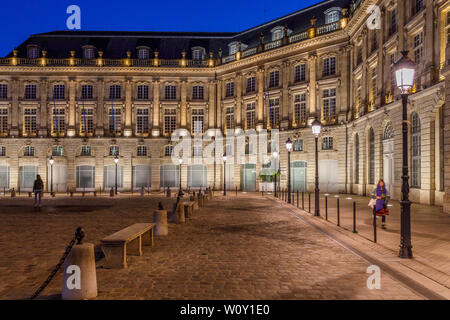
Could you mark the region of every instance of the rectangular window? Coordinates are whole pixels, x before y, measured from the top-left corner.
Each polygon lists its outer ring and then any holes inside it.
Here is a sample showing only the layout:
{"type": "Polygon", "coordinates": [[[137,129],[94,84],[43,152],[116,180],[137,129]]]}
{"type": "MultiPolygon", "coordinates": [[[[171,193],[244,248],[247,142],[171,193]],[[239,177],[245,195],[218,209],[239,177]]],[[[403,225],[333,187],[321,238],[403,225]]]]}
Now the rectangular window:
{"type": "Polygon", "coordinates": [[[332,150],[333,148],[333,137],[324,137],[322,141],[322,149],[325,150],[332,150]]]}
{"type": "Polygon", "coordinates": [[[202,157],[202,146],[200,146],[194,145],[193,148],[193,157],[202,157]]]}
{"type": "Polygon", "coordinates": [[[295,67],[295,82],[301,82],[306,80],[306,64],[300,64],[295,67]]]}
{"type": "Polygon", "coordinates": [[[82,100],[86,100],[93,99],[93,86],[91,85],[82,85],[81,90],[81,96],[82,100]]]}
{"type": "Polygon", "coordinates": [[[138,146],[137,149],[137,156],[147,156],[147,147],[145,146],[138,146]]]}
{"type": "Polygon", "coordinates": [[[26,146],[24,150],[24,156],[28,156],[30,157],[34,156],[34,151],[35,151],[33,146],[26,146]]]}
{"type": "Polygon", "coordinates": [[[136,116],[137,134],[145,134],[149,133],[149,109],[147,108],[138,108],[136,112],[136,116]]]}
{"type": "Polygon", "coordinates": [[[165,156],[167,157],[172,156],[173,148],[173,146],[166,146],[165,149],[165,156]]]}
{"type": "Polygon", "coordinates": [[[279,87],[279,71],[271,71],[269,77],[269,88],[279,87]]]}
{"type": "Polygon", "coordinates": [[[323,76],[325,76],[334,75],[336,72],[336,57],[328,57],[330,58],[325,58],[323,61],[323,76]]]}
{"type": "Polygon", "coordinates": [[[81,112],[81,133],[84,134],[93,134],[94,132],[94,110],[91,108],[83,108],[81,112]]]}
{"type": "Polygon", "coordinates": [[[109,156],[119,156],[119,147],[116,145],[112,145],[114,146],[110,146],[109,151],[109,156]]]}
{"type": "Polygon", "coordinates": [[[5,157],[6,155],[6,148],[5,146],[1,146],[0,149],[0,155],[1,157],[5,157]]]}
{"type": "Polygon", "coordinates": [[[65,108],[63,107],[53,107],[52,110],[52,133],[55,134],[64,134],[65,130],[65,108]]]}
{"type": "Polygon", "coordinates": [[[109,95],[111,100],[116,100],[121,99],[121,85],[111,85],[110,88],[110,95],[109,95]]]}
{"type": "Polygon", "coordinates": [[[420,64],[422,60],[423,52],[423,32],[421,32],[414,36],[414,56],[415,62],[416,64],[420,64]]]}
{"type": "Polygon", "coordinates": [[[270,99],[269,102],[269,111],[271,128],[277,128],[279,127],[280,117],[279,106],[280,102],[279,98],[274,98],[276,99],[270,99]]]}
{"type": "Polygon", "coordinates": [[[168,85],[166,86],[165,87],[165,99],[168,100],[176,100],[176,86],[172,85],[168,85]]]}
{"type": "Polygon", "coordinates": [[[307,118],[306,111],[306,93],[301,93],[303,94],[296,94],[294,100],[295,116],[295,120],[297,124],[302,125],[306,125],[307,118]]]}
{"type": "Polygon", "coordinates": [[[255,87],[256,82],[256,78],[254,77],[250,77],[246,79],[248,80],[247,81],[246,92],[248,93],[255,92],[256,90],[256,85],[255,87]]]}
{"type": "Polygon", "coordinates": [[[377,69],[378,68],[374,67],[371,74],[372,75],[371,84],[372,104],[373,103],[374,105],[378,91],[377,84],[377,69]]]}
{"type": "Polygon", "coordinates": [[[0,108],[0,135],[4,136],[7,135],[8,131],[8,109],[6,108],[0,108]]]}
{"type": "Polygon", "coordinates": [[[193,91],[192,98],[195,100],[203,100],[204,98],[204,87],[202,86],[193,86],[193,91]]]}
{"type": "Polygon", "coordinates": [[[25,99],[36,99],[36,94],[37,90],[36,89],[36,85],[32,84],[25,86],[25,99]]]}
{"type": "Polygon", "coordinates": [[[331,88],[333,89],[327,89],[323,90],[323,118],[326,120],[332,118],[336,116],[336,88],[331,88]]]}
{"type": "Polygon", "coordinates": [[[226,110],[226,129],[233,129],[234,127],[234,107],[227,107],[226,110]]]}
{"type": "Polygon", "coordinates": [[[254,129],[256,126],[256,119],[255,115],[256,103],[254,102],[250,103],[248,103],[246,109],[246,119],[247,129],[254,129]]]}
{"type": "Polygon", "coordinates": [[[24,135],[28,136],[32,135],[36,135],[37,131],[37,112],[36,108],[25,108],[24,111],[24,135]]]}
{"type": "Polygon", "coordinates": [[[164,133],[169,135],[176,130],[176,109],[165,109],[164,120],[164,133]]]}
{"type": "Polygon", "coordinates": [[[65,85],[54,85],[53,92],[53,96],[55,100],[64,100],[65,98],[65,85]]]}
{"type": "Polygon", "coordinates": [[[91,154],[91,148],[92,147],[88,146],[85,145],[81,147],[81,151],[80,155],[83,156],[90,156],[91,154]]]}
{"type": "Polygon", "coordinates": [[[390,34],[391,35],[397,32],[397,6],[395,9],[391,11],[391,24],[389,32],[390,34]]]}
{"type": "Polygon", "coordinates": [[[52,151],[52,156],[63,156],[63,147],[61,146],[53,146],[52,151]]]}
{"type": "Polygon", "coordinates": [[[228,82],[226,85],[226,97],[233,97],[234,95],[234,82],[228,82]]]}
{"type": "Polygon", "coordinates": [[[296,151],[303,151],[303,139],[296,139],[295,141],[294,139],[293,150],[296,151]]]}
{"type": "Polygon", "coordinates": [[[109,111],[109,132],[115,134],[120,133],[121,131],[121,111],[119,107],[117,108],[110,108],[109,111]]]}
{"type": "Polygon", "coordinates": [[[137,98],[141,100],[148,100],[149,98],[149,89],[148,85],[140,85],[137,87],[138,91],[137,98]]]}
{"type": "Polygon", "coordinates": [[[361,104],[362,86],[362,80],[360,77],[357,81],[356,91],[356,95],[355,99],[356,105],[358,108],[361,104]]]}
{"type": "Polygon", "coordinates": [[[204,110],[202,109],[192,109],[192,132],[195,134],[199,134],[203,133],[204,114],[204,110]]]}
{"type": "Polygon", "coordinates": [[[423,0],[414,0],[413,7],[413,15],[417,14],[417,13],[423,9],[423,0]]]}
{"type": "Polygon", "coordinates": [[[0,84],[0,99],[7,99],[8,97],[8,85],[6,84],[0,84]]]}

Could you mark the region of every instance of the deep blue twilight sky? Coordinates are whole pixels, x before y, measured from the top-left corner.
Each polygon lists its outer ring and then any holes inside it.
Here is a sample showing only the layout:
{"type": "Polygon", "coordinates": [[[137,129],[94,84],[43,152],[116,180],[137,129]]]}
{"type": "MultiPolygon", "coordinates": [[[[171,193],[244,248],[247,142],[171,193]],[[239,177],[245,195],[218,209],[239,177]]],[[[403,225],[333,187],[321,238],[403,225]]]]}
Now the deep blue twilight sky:
{"type": "Polygon", "coordinates": [[[211,0],[197,2],[176,0],[167,1],[163,0],[156,1],[118,0],[101,1],[95,0],[38,0],[23,0],[18,2],[5,0],[0,9],[0,57],[4,57],[32,34],[60,30],[67,30],[66,25],[67,16],[66,10],[69,5],[75,4],[81,8],[81,30],[164,31],[183,31],[232,32],[244,30],[319,2],[321,0],[282,0],[278,1],[264,0],[221,1],[211,0]]]}

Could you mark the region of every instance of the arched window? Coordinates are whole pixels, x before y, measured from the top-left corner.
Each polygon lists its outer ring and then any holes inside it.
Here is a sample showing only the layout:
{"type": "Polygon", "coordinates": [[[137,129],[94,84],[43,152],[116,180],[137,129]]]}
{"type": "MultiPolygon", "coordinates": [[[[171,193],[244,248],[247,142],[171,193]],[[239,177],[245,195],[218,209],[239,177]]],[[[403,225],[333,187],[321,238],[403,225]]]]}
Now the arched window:
{"type": "Polygon", "coordinates": [[[369,180],[369,184],[374,184],[375,182],[375,143],[374,132],[373,128],[370,128],[369,133],[369,180]]]}
{"type": "Polygon", "coordinates": [[[386,124],[383,135],[383,140],[385,140],[392,139],[394,136],[394,131],[392,126],[392,122],[390,121],[386,124]]]}
{"type": "Polygon", "coordinates": [[[421,177],[420,173],[421,169],[421,126],[419,117],[417,113],[413,113],[411,116],[411,187],[416,188],[421,188],[421,177]]]}
{"type": "Polygon", "coordinates": [[[355,184],[359,184],[359,136],[360,135],[356,134],[355,139],[355,184]]]}

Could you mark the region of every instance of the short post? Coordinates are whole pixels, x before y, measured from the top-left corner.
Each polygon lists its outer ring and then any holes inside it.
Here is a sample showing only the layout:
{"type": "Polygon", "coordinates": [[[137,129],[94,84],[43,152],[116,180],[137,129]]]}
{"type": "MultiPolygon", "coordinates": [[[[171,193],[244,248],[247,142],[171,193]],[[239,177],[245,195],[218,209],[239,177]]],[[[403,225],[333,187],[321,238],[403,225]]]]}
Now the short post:
{"type": "Polygon", "coordinates": [[[329,196],[325,195],[325,216],[327,222],[328,220],[328,197],[329,196]]]}
{"type": "Polygon", "coordinates": [[[144,197],[144,193],[145,191],[143,186],[141,187],[140,196],[143,197],[144,197]]]}
{"type": "Polygon", "coordinates": [[[340,198],[337,198],[337,226],[340,226],[340,198]]]}
{"type": "Polygon", "coordinates": [[[73,246],[64,264],[63,269],[62,296],[61,294],[63,300],[82,300],[95,298],[97,295],[97,286],[96,271],[94,251],[94,244],[90,243],[82,243],[83,233],[81,227],[77,229],[78,236],[77,237],[77,244],[73,246]],[[74,285],[73,275],[78,275],[79,287],[74,285]]]}
{"type": "Polygon", "coordinates": [[[154,212],[153,217],[153,221],[155,224],[155,236],[164,236],[168,235],[167,210],[160,209],[155,211],[154,212]]]}
{"type": "Polygon", "coordinates": [[[311,212],[311,195],[312,194],[308,193],[308,212],[311,212]]]}
{"type": "Polygon", "coordinates": [[[16,195],[16,192],[14,188],[11,190],[11,196],[13,199],[16,195]]]}
{"type": "Polygon", "coordinates": [[[304,210],[304,193],[302,190],[302,210],[304,210]]]}
{"type": "Polygon", "coordinates": [[[111,186],[110,193],[110,197],[114,197],[114,190],[111,186]]]}
{"type": "Polygon", "coordinates": [[[373,211],[373,223],[374,239],[374,243],[377,243],[377,238],[376,221],[376,206],[374,206],[373,211]]]}
{"type": "Polygon", "coordinates": [[[354,201],[353,204],[353,233],[357,233],[356,226],[356,201],[354,201]]]}

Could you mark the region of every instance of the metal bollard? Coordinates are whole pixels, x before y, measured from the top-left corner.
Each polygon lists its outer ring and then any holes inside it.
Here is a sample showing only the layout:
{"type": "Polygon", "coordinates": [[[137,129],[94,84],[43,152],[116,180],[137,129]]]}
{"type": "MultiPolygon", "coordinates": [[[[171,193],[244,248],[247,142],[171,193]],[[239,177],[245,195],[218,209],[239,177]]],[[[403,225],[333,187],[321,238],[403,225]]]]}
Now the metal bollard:
{"type": "Polygon", "coordinates": [[[302,191],[302,210],[304,210],[304,191],[302,191]]]}
{"type": "Polygon", "coordinates": [[[374,238],[374,243],[377,243],[377,238],[376,221],[376,206],[374,206],[373,211],[373,222],[374,238]]]}
{"type": "Polygon", "coordinates": [[[328,220],[328,196],[325,196],[325,216],[327,222],[328,220]]]}
{"type": "Polygon", "coordinates": [[[337,198],[337,226],[340,226],[340,200],[341,199],[337,198]]]}
{"type": "Polygon", "coordinates": [[[311,210],[311,195],[312,194],[308,193],[308,211],[310,214],[311,210]]]}
{"type": "Polygon", "coordinates": [[[353,204],[353,233],[357,233],[356,226],[356,201],[354,201],[353,204]]]}

